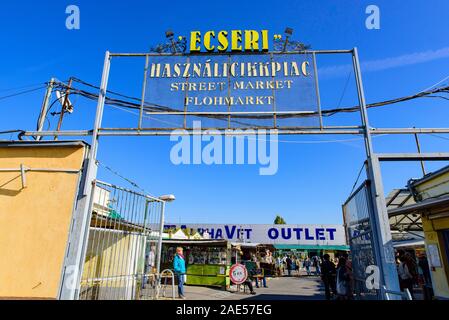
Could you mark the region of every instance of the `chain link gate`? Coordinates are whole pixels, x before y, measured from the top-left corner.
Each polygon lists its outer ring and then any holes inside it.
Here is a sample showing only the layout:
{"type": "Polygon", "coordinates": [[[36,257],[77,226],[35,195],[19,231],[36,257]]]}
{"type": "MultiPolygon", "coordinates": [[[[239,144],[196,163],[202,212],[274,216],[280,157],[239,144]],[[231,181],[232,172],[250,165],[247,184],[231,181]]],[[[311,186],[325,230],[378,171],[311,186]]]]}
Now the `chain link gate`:
{"type": "Polygon", "coordinates": [[[373,266],[377,266],[374,249],[372,224],[371,216],[373,212],[372,204],[370,202],[371,197],[370,194],[369,181],[365,181],[348,199],[343,206],[343,212],[346,235],[350,246],[352,258],[353,280],[353,289],[358,299],[376,299],[380,297],[380,288],[368,288],[366,281],[367,276],[366,272],[368,267],[373,266]]]}
{"type": "Polygon", "coordinates": [[[95,181],[92,195],[93,199],[92,216],[90,223],[86,255],[81,281],[79,300],[141,300],[156,299],[159,276],[160,254],[162,235],[165,202],[156,198],[100,181],[95,181]]]}

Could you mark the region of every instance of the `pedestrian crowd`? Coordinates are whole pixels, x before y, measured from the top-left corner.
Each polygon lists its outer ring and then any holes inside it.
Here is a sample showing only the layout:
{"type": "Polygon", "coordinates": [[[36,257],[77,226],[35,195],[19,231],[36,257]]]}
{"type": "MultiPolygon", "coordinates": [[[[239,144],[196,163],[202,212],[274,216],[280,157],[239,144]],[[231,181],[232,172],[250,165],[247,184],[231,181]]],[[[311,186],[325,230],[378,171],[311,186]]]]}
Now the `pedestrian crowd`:
{"type": "Polygon", "coordinates": [[[399,250],[396,254],[396,262],[399,280],[400,288],[402,292],[409,291],[411,299],[415,299],[415,292],[417,288],[421,288],[423,293],[423,300],[431,300],[433,295],[432,284],[429,265],[427,258],[425,254],[421,254],[417,256],[406,251],[399,250]]]}
{"type": "MultiPolygon", "coordinates": [[[[344,253],[337,258],[331,259],[330,254],[325,254],[321,257],[316,255],[311,257],[300,257],[293,255],[282,255],[274,258],[271,252],[267,250],[262,258],[255,257],[254,253],[251,257],[252,268],[248,268],[248,278],[244,284],[249,290],[251,294],[255,294],[253,282],[257,288],[263,287],[267,289],[266,270],[261,267],[261,263],[272,265],[278,276],[301,276],[301,271],[305,271],[307,276],[320,276],[324,286],[326,299],[345,300],[352,300],[354,297],[354,278],[352,264],[348,254],[344,253]]],[[[423,253],[417,257],[409,252],[402,251],[398,251],[396,255],[396,259],[400,288],[402,292],[408,291],[412,299],[415,299],[415,289],[420,286],[423,289],[424,299],[431,299],[433,294],[429,265],[426,257],[423,253]]],[[[186,265],[183,250],[180,246],[176,251],[176,255],[173,263],[173,267],[178,283],[178,293],[180,298],[184,299],[184,286],[186,275],[186,265]]]]}

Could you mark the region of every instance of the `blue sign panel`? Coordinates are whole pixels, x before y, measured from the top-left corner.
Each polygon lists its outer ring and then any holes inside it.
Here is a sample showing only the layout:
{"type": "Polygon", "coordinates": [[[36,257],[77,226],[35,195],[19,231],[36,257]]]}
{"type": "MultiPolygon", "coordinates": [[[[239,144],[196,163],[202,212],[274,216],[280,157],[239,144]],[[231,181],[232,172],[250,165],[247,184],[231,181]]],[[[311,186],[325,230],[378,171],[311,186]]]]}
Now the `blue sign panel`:
{"type": "Polygon", "coordinates": [[[144,127],[181,128],[193,128],[193,121],[201,120],[203,128],[258,128],[319,127],[317,87],[314,60],[312,54],[302,53],[259,53],[257,54],[211,54],[189,55],[162,55],[150,56],[146,78],[145,105],[151,110],[144,119],[144,127]]]}

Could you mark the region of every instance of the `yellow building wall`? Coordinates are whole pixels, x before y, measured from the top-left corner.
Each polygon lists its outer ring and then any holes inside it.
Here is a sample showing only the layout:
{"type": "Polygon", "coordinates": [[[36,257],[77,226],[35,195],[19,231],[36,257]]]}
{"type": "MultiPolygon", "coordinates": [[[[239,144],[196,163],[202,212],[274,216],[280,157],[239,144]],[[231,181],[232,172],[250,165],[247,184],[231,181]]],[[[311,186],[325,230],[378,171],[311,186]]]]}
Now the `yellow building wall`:
{"type": "Polygon", "coordinates": [[[436,244],[438,246],[440,258],[442,263],[442,268],[437,267],[432,270],[431,269],[434,292],[435,296],[440,297],[449,298],[449,291],[448,272],[449,268],[448,261],[448,257],[446,257],[446,253],[443,245],[443,241],[442,236],[438,234],[438,230],[449,229],[449,218],[431,220],[423,216],[422,220],[425,237],[425,241],[426,245],[432,244],[436,244]]]}
{"type": "MultiPolygon", "coordinates": [[[[57,295],[76,193],[78,188],[79,174],[59,172],[26,172],[26,187],[22,188],[20,172],[0,172],[0,298],[56,299],[57,295]]],[[[72,169],[81,170],[86,146],[78,146],[62,146],[0,147],[0,169],[17,168],[22,164],[30,168],[72,169]]]]}

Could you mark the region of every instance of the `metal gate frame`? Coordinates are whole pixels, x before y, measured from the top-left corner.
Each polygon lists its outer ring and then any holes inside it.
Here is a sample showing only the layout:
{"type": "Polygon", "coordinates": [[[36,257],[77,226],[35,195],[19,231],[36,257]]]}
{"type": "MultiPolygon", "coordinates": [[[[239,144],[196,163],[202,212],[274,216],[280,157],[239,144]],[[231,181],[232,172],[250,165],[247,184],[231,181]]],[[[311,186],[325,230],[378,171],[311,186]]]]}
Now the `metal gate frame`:
{"type": "Polygon", "coordinates": [[[79,298],[93,300],[113,300],[155,299],[157,295],[158,282],[156,281],[160,270],[162,235],[164,220],[164,210],[165,202],[157,198],[118,186],[96,180],[92,194],[92,218],[90,222],[88,239],[85,250],[86,261],[83,266],[82,280],[80,284],[79,298]],[[147,281],[153,283],[149,289],[146,285],[147,281]],[[151,251],[153,255],[150,259],[151,251]]]}
{"type": "Polygon", "coordinates": [[[357,298],[362,299],[369,295],[373,296],[373,290],[379,300],[382,296],[380,290],[383,287],[378,284],[378,288],[369,290],[366,286],[366,271],[368,266],[377,266],[380,258],[379,254],[375,249],[375,245],[374,234],[372,224],[373,208],[372,204],[369,200],[371,199],[370,181],[366,180],[353,192],[342,206],[345,231],[347,239],[349,243],[352,257],[353,279],[354,292],[357,298]]]}
{"type": "MultiPolygon", "coordinates": [[[[379,266],[381,274],[381,290],[394,291],[399,291],[399,286],[396,267],[394,261],[392,241],[380,167],[380,161],[434,161],[449,160],[449,153],[408,153],[376,154],[373,147],[372,136],[378,134],[408,134],[449,133],[449,128],[370,128],[357,48],[349,50],[307,50],[294,53],[306,53],[314,55],[325,54],[351,54],[357,89],[362,126],[342,126],[324,127],[317,129],[296,128],[276,131],[279,135],[297,134],[301,135],[305,134],[309,135],[326,134],[362,135],[365,143],[367,175],[370,181],[371,201],[373,208],[372,224],[375,237],[374,247],[379,257],[379,266]]],[[[87,171],[75,212],[70,235],[70,242],[65,261],[60,293],[60,299],[76,299],[80,289],[74,284],[79,283],[80,276],[79,271],[84,260],[86,237],[88,233],[88,223],[91,217],[91,205],[89,201],[92,191],[92,183],[96,180],[97,170],[96,159],[100,136],[159,136],[170,135],[172,132],[157,130],[146,130],[140,127],[134,128],[101,128],[109,75],[112,57],[149,57],[156,54],[142,53],[121,53],[111,54],[108,50],[105,55],[103,72],[100,89],[94,125],[93,130],[55,131],[27,131],[22,135],[30,137],[59,136],[92,136],[91,152],[87,161],[87,171]]],[[[196,135],[202,133],[193,130],[186,133],[196,135]]],[[[220,130],[226,134],[231,135],[236,134],[227,130],[220,130]]],[[[168,56],[177,54],[165,54],[168,56]]]]}

